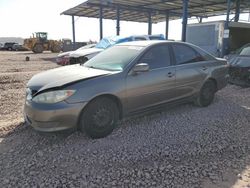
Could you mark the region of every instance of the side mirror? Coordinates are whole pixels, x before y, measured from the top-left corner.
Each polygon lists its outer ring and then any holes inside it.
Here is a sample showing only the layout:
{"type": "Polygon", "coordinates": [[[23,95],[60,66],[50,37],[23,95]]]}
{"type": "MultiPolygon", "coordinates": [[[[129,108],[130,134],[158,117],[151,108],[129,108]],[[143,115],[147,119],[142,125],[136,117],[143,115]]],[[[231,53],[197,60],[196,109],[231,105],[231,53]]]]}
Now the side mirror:
{"type": "Polygon", "coordinates": [[[139,63],[141,64],[137,64],[133,69],[133,71],[134,73],[147,72],[149,71],[149,65],[146,63],[139,63]]]}

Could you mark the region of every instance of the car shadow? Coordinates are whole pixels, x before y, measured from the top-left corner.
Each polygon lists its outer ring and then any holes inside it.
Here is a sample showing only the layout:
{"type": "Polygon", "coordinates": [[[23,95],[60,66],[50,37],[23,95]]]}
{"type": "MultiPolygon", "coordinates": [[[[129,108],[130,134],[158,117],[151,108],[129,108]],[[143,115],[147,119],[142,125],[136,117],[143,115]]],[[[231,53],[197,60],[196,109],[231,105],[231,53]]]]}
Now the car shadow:
{"type": "Polygon", "coordinates": [[[56,57],[44,58],[46,57],[42,57],[40,58],[44,61],[49,61],[53,63],[56,63],[56,57]]]}
{"type": "MultiPolygon", "coordinates": [[[[24,123],[22,123],[12,130],[1,136],[0,145],[1,177],[6,179],[10,172],[16,171],[14,177],[22,182],[22,173],[27,172],[26,176],[33,177],[29,172],[36,171],[42,174],[50,174],[51,178],[63,175],[67,179],[71,179],[71,173],[77,173],[81,174],[86,169],[85,173],[92,173],[97,174],[102,173],[102,168],[115,170],[121,167],[130,169],[141,168],[144,174],[143,169],[153,169],[156,163],[165,166],[173,165],[173,169],[166,173],[166,179],[169,178],[175,183],[181,182],[183,178],[185,188],[186,179],[195,178],[195,182],[202,187],[208,188],[218,187],[223,188],[237,186],[244,183],[245,177],[241,177],[246,169],[250,164],[250,149],[249,145],[243,145],[247,142],[247,125],[237,125],[238,119],[244,117],[242,114],[250,115],[250,111],[230,99],[219,96],[211,106],[207,108],[199,108],[189,104],[183,104],[163,109],[145,114],[140,114],[133,117],[124,119],[110,136],[101,139],[95,140],[90,139],[83,133],[74,130],[51,133],[41,133],[36,131],[31,127],[24,123]],[[226,110],[234,107],[235,111],[241,114],[229,117],[234,124],[219,126],[223,123],[220,119],[220,115],[216,111],[222,104],[226,110]],[[203,162],[197,172],[198,175],[192,174],[186,177],[179,177],[180,172],[176,169],[183,167],[183,174],[189,167],[191,170],[198,168],[195,164],[199,161],[203,162]],[[197,141],[203,139],[212,141],[205,146],[207,153],[197,148],[203,147],[197,141]],[[107,155],[108,165],[103,165],[101,155],[107,155]],[[187,148],[181,153],[176,152],[182,143],[187,148]],[[213,118],[206,120],[205,116],[210,113],[213,113],[213,118]],[[134,157],[134,153],[141,152],[141,158],[134,157]],[[216,129],[218,133],[214,132],[215,135],[210,135],[210,130],[216,129]],[[51,172],[50,165],[54,166],[58,170],[51,172]],[[119,155],[119,160],[113,159],[113,155],[119,155]],[[42,165],[47,167],[42,172],[40,169],[42,165]],[[192,140],[186,135],[194,135],[192,140]],[[222,143],[219,147],[212,143],[222,143]],[[204,119],[198,119],[198,115],[203,116],[204,119]],[[164,136],[168,141],[163,143],[164,136]],[[178,122],[174,127],[172,122],[178,122]],[[204,124],[208,120],[211,122],[205,125],[204,124]],[[224,135],[226,139],[220,137],[220,135],[224,135]],[[64,171],[70,173],[65,175],[64,171]],[[182,142],[177,141],[182,138],[182,142]],[[185,122],[191,122],[186,125],[185,122]],[[227,132],[226,129],[232,129],[227,132]],[[100,159],[97,157],[100,153],[100,159]],[[184,168],[186,164],[188,168],[184,168]]],[[[105,178],[102,183],[109,181],[105,178]]],[[[98,181],[94,177],[91,181],[98,181]]],[[[5,186],[0,182],[1,187],[5,186]]],[[[86,181],[90,181],[88,177],[86,181]]]]}

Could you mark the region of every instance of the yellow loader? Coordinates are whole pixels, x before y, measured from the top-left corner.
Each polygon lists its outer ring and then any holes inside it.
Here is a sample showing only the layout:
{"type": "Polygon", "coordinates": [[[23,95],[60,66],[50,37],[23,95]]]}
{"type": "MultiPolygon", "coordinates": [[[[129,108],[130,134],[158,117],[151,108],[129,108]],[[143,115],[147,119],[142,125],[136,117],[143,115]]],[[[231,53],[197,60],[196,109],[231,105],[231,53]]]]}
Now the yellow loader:
{"type": "Polygon", "coordinates": [[[35,53],[43,53],[43,51],[50,51],[54,53],[58,53],[61,51],[62,45],[60,41],[52,40],[48,40],[47,37],[47,33],[45,32],[36,32],[34,37],[34,34],[33,33],[33,37],[29,38],[30,39],[25,39],[24,42],[23,46],[28,49],[33,51],[35,53]]]}

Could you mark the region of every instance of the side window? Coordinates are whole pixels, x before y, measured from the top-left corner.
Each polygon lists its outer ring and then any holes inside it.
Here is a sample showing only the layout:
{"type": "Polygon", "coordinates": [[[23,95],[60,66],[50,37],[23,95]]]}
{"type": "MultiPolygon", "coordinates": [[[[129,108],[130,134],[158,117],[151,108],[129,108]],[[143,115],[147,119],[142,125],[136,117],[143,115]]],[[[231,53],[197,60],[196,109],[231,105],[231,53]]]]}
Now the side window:
{"type": "Polygon", "coordinates": [[[146,63],[149,65],[150,69],[151,70],[159,68],[162,68],[167,67],[171,65],[171,61],[170,56],[169,49],[167,45],[159,45],[161,46],[156,46],[148,50],[143,56],[140,60],[139,63],[146,63]]]}
{"type": "Polygon", "coordinates": [[[134,40],[137,41],[143,41],[148,40],[146,38],[142,37],[135,37],[134,40]]]}
{"type": "Polygon", "coordinates": [[[212,55],[211,55],[198,47],[194,46],[192,47],[200,54],[200,58],[204,61],[216,60],[215,59],[212,55]]]}
{"type": "Polygon", "coordinates": [[[201,61],[203,61],[203,59],[195,50],[190,47],[186,46],[188,45],[178,44],[174,44],[172,45],[175,57],[176,63],[178,65],[190,63],[201,61]]]}

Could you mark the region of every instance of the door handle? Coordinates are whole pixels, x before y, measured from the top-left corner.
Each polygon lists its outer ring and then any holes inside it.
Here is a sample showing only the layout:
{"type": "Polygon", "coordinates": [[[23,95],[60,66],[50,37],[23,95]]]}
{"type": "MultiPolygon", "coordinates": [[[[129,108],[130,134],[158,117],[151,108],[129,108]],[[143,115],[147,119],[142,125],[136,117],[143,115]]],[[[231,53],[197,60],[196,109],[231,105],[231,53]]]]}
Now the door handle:
{"type": "Polygon", "coordinates": [[[170,72],[167,74],[167,78],[168,77],[170,78],[174,76],[174,73],[170,72]]]}
{"type": "Polygon", "coordinates": [[[203,66],[202,69],[204,71],[206,71],[208,68],[205,66],[203,66]]]}

